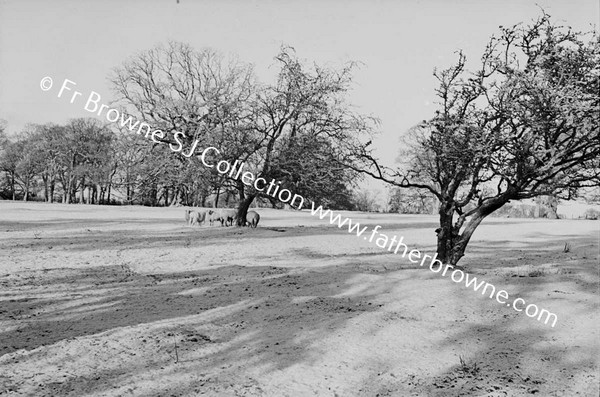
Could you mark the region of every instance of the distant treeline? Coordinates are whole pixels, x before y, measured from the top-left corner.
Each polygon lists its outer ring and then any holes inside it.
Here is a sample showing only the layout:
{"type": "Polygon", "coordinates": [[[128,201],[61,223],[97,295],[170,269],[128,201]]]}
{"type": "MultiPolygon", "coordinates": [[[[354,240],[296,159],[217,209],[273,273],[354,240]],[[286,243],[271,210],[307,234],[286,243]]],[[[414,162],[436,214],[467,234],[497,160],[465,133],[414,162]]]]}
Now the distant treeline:
{"type": "MultiPolygon", "coordinates": [[[[141,135],[117,132],[95,119],[72,119],[66,125],[48,124],[40,125],[30,124],[22,131],[9,139],[4,132],[5,126],[0,124],[0,199],[15,200],[118,205],[127,204],[137,204],[153,206],[185,205],[227,207],[237,205],[240,197],[238,184],[206,167],[195,157],[187,159],[169,153],[163,145],[151,144],[141,135]]],[[[334,194],[330,195],[330,204],[343,209],[356,209],[361,196],[340,183],[334,194]]],[[[257,198],[257,206],[284,207],[279,201],[265,196],[257,198]]]]}

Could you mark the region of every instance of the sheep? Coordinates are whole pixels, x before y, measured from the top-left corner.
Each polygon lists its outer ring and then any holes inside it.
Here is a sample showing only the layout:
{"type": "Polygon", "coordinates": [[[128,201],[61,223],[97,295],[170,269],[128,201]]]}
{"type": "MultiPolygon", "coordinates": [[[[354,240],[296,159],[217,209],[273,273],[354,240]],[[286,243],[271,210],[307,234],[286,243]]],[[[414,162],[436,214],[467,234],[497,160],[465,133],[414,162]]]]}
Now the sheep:
{"type": "Polygon", "coordinates": [[[231,209],[221,210],[221,217],[225,222],[225,226],[229,221],[230,226],[233,226],[234,222],[236,222],[237,218],[237,210],[231,209]]]}
{"type": "Polygon", "coordinates": [[[249,211],[247,214],[246,219],[247,225],[253,228],[256,228],[258,224],[260,219],[260,215],[257,212],[253,211],[249,211]]]}
{"type": "Polygon", "coordinates": [[[214,211],[215,210],[209,210],[208,213],[208,217],[211,227],[215,221],[221,221],[221,223],[223,223],[222,221],[219,213],[214,211]]]}
{"type": "Polygon", "coordinates": [[[194,221],[194,225],[195,224],[201,225],[200,224],[205,222],[206,218],[206,211],[197,211],[196,213],[196,217],[194,221]]]}
{"type": "Polygon", "coordinates": [[[185,218],[187,223],[192,226],[196,225],[200,225],[201,223],[205,222],[206,216],[206,211],[193,211],[195,210],[186,209],[185,212],[185,218]]]}
{"type": "Polygon", "coordinates": [[[226,226],[233,225],[237,218],[237,211],[232,209],[221,209],[217,211],[209,210],[209,216],[214,220],[221,221],[221,226],[225,225],[226,226]]]}
{"type": "Polygon", "coordinates": [[[214,221],[219,220],[218,217],[218,216],[213,210],[209,210],[207,214],[207,220],[209,221],[209,225],[212,227],[214,223],[214,221]]]}

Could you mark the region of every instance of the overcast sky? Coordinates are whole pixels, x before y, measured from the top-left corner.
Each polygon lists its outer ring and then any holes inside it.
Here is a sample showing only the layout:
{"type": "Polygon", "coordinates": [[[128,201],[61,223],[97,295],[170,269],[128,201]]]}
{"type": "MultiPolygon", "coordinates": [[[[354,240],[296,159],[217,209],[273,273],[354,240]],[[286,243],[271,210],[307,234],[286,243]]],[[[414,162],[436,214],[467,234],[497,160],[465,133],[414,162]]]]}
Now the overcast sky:
{"type": "Polygon", "coordinates": [[[540,14],[538,4],[557,20],[581,30],[589,30],[600,17],[598,0],[432,1],[392,0],[250,1],[237,0],[201,1],[185,0],[135,1],[54,1],[0,0],[0,119],[7,120],[10,133],[18,131],[27,123],[65,122],[71,118],[91,115],[78,106],[40,89],[40,78],[50,75],[57,83],[67,78],[74,81],[81,92],[98,91],[107,102],[112,95],[106,78],[112,69],[134,54],[170,40],[186,42],[196,48],[211,47],[225,53],[237,54],[241,60],[253,63],[261,81],[271,81],[275,72],[273,59],[282,43],[293,46],[301,58],[335,66],[349,60],[361,61],[365,65],[355,72],[355,89],[349,98],[361,112],[377,116],[382,120],[381,134],[375,143],[380,157],[390,164],[396,156],[398,137],[414,124],[433,115],[433,67],[446,67],[454,61],[456,50],[463,49],[471,59],[478,59],[490,35],[498,31],[498,26],[530,20],[540,14]]]}

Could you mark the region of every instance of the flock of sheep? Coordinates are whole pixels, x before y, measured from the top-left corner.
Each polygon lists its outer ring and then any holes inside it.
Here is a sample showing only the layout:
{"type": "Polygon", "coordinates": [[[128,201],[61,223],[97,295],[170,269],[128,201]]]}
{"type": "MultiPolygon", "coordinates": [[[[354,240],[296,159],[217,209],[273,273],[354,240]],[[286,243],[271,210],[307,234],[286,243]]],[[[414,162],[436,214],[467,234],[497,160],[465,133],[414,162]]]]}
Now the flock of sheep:
{"type": "MultiPolygon", "coordinates": [[[[185,219],[188,225],[193,226],[208,222],[212,227],[215,221],[221,222],[221,226],[231,226],[235,223],[237,223],[237,211],[233,209],[223,209],[203,211],[197,210],[185,209],[185,219]]],[[[260,219],[260,215],[254,211],[248,211],[244,225],[256,228],[260,219]]]]}

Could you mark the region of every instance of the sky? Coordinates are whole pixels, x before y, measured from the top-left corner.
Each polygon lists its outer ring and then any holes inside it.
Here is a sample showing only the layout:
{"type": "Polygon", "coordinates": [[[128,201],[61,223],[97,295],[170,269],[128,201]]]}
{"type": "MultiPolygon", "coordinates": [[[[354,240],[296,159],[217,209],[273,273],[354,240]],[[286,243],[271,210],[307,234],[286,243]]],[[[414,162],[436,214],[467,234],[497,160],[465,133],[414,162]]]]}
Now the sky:
{"type": "Polygon", "coordinates": [[[52,77],[55,85],[66,79],[74,81],[77,89],[86,95],[92,90],[101,94],[103,102],[111,99],[112,92],[107,78],[112,70],[130,57],[170,40],[185,42],[197,49],[209,47],[254,65],[259,79],[264,82],[272,81],[276,72],[274,57],[282,44],[294,46],[299,58],[337,68],[349,60],[362,62],[354,74],[354,87],[348,98],[359,112],[376,116],[382,121],[374,147],[384,164],[392,165],[399,149],[399,137],[415,124],[432,116],[435,108],[433,67],[446,68],[456,59],[456,51],[462,49],[469,59],[477,60],[490,36],[498,31],[498,27],[530,20],[540,15],[540,6],[556,21],[580,30],[596,29],[600,15],[598,0],[492,0],[436,0],[426,1],[404,0],[288,0],[223,0],[215,1],[172,0],[66,1],[0,0],[0,119],[7,120],[9,133],[17,133],[28,123],[64,123],[70,118],[91,116],[82,107],[56,96],[57,88],[45,92],[40,89],[40,80],[46,76],[52,77]]]}

